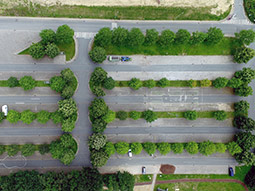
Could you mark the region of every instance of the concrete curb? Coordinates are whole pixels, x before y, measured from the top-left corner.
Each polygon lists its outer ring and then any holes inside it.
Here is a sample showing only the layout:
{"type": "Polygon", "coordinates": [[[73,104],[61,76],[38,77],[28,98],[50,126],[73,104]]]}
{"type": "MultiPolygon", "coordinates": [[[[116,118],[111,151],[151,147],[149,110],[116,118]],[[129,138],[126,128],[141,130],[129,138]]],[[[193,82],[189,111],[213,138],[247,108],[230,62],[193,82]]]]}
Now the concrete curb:
{"type": "Polygon", "coordinates": [[[73,58],[71,60],[67,61],[66,60],[66,64],[69,64],[76,60],[76,59],[78,55],[78,51],[79,53],[78,48],[78,42],[75,36],[73,36],[73,37],[75,44],[75,54],[73,58]]]}

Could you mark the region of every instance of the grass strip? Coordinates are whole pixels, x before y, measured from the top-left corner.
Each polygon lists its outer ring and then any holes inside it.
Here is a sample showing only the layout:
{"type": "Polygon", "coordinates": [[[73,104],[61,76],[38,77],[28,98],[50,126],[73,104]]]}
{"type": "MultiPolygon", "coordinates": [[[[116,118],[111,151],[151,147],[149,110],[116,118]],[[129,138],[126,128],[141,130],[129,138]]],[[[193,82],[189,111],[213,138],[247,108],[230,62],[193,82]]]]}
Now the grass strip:
{"type": "Polygon", "coordinates": [[[135,179],[135,183],[150,182],[152,182],[152,179],[153,175],[151,174],[147,174],[145,175],[134,175],[135,179]]]}

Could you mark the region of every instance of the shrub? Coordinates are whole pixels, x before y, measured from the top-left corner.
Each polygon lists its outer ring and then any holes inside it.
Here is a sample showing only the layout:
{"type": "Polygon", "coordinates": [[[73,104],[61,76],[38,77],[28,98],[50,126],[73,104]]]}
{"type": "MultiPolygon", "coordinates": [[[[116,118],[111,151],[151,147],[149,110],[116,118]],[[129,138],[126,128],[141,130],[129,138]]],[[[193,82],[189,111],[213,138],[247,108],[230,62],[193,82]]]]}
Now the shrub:
{"type": "Polygon", "coordinates": [[[130,148],[133,154],[137,155],[140,154],[143,148],[142,144],[137,142],[132,142],[134,143],[130,143],[130,148]]]}
{"type": "Polygon", "coordinates": [[[198,152],[198,144],[195,142],[188,142],[190,143],[186,143],[185,147],[186,151],[190,154],[197,154],[198,152]]]}
{"type": "Polygon", "coordinates": [[[33,43],[29,48],[29,53],[32,57],[32,58],[36,59],[40,59],[44,57],[45,56],[45,52],[44,47],[41,43],[33,43]]]}
{"type": "Polygon", "coordinates": [[[117,46],[122,46],[126,45],[127,38],[128,36],[128,30],[120,27],[117,27],[119,28],[115,28],[113,31],[112,38],[112,44],[116,45],[117,46]]]}
{"type": "Polygon", "coordinates": [[[214,81],[213,79],[213,83],[212,83],[214,87],[219,89],[222,88],[226,87],[228,83],[229,80],[227,78],[223,77],[220,77],[216,78],[214,81]]]}
{"type": "Polygon", "coordinates": [[[54,124],[57,124],[62,122],[63,121],[63,117],[61,113],[57,110],[58,111],[56,111],[52,113],[51,114],[50,116],[53,121],[54,124]]]}
{"type": "Polygon", "coordinates": [[[241,79],[243,82],[243,83],[247,84],[251,82],[254,78],[255,80],[255,70],[254,70],[250,68],[245,68],[245,66],[242,70],[235,72],[234,76],[237,78],[241,79]]]}
{"type": "Polygon", "coordinates": [[[14,110],[9,110],[7,116],[7,120],[11,123],[16,124],[20,119],[20,113],[14,110]]]}
{"type": "Polygon", "coordinates": [[[51,89],[57,92],[62,92],[62,91],[64,88],[66,84],[66,81],[60,76],[53,76],[50,80],[50,85],[51,89]]]}
{"type": "Polygon", "coordinates": [[[39,152],[42,156],[43,155],[50,152],[50,145],[48,144],[41,144],[38,146],[39,152]]]}
{"type": "Polygon", "coordinates": [[[29,110],[26,110],[21,112],[21,117],[20,118],[23,123],[30,124],[36,119],[36,114],[33,112],[29,110]]]}
{"type": "Polygon", "coordinates": [[[199,152],[204,155],[207,156],[212,154],[216,152],[216,147],[214,143],[210,141],[205,141],[201,143],[199,143],[199,152]]]}
{"type": "Polygon", "coordinates": [[[105,102],[102,98],[95,98],[92,102],[90,106],[89,105],[89,110],[90,116],[91,116],[95,119],[103,116],[106,115],[108,111],[108,107],[105,102]]]}
{"type": "Polygon", "coordinates": [[[157,120],[157,114],[154,112],[150,110],[146,110],[148,111],[144,111],[142,114],[143,118],[148,122],[150,123],[156,120],[157,120]]]}
{"type": "Polygon", "coordinates": [[[37,113],[36,117],[38,122],[43,124],[47,123],[50,118],[50,114],[51,116],[50,112],[43,110],[41,110],[41,111],[37,113]]]}
{"type": "Polygon", "coordinates": [[[94,86],[90,87],[90,88],[94,95],[98,97],[105,96],[106,95],[102,88],[98,86],[94,86]]]}
{"type": "Polygon", "coordinates": [[[250,149],[255,147],[255,135],[251,134],[251,132],[241,132],[237,134],[236,134],[234,138],[234,139],[236,142],[242,149],[246,151],[250,151],[250,149]]]}
{"type": "Polygon", "coordinates": [[[157,148],[155,143],[149,142],[144,142],[146,143],[142,143],[143,149],[150,155],[154,154],[156,152],[156,148],[157,148]]]}
{"type": "Polygon", "coordinates": [[[74,94],[75,93],[74,89],[70,86],[66,86],[62,91],[61,93],[61,97],[65,99],[67,99],[71,98],[74,94]]]}
{"type": "Polygon", "coordinates": [[[102,84],[105,79],[106,81],[107,77],[107,72],[100,67],[96,67],[94,71],[91,75],[90,81],[90,85],[94,85],[98,86],[102,84]]]}
{"type": "Polygon", "coordinates": [[[187,82],[187,86],[192,88],[197,86],[197,81],[190,79],[192,80],[188,80],[187,82]]]}
{"type": "Polygon", "coordinates": [[[129,148],[129,144],[125,142],[117,142],[119,143],[115,143],[115,146],[114,144],[117,153],[123,155],[128,153],[129,148]]]}
{"type": "Polygon", "coordinates": [[[6,146],[4,145],[0,145],[0,155],[2,155],[6,150],[6,146]]]}
{"type": "Polygon", "coordinates": [[[247,115],[248,113],[248,111],[250,107],[250,104],[246,101],[242,100],[239,102],[234,103],[234,108],[236,117],[238,115],[247,115]]]}
{"type": "Polygon", "coordinates": [[[141,113],[136,111],[132,111],[130,112],[129,113],[129,117],[133,119],[133,120],[137,120],[141,117],[141,113]]]}
{"type": "Polygon", "coordinates": [[[13,156],[17,154],[20,150],[20,149],[19,145],[13,144],[12,145],[8,145],[6,149],[7,153],[9,156],[13,156]]]}
{"type": "Polygon", "coordinates": [[[200,80],[200,86],[203,87],[210,87],[212,84],[211,80],[205,79],[204,80],[200,80]]]}
{"type": "Polygon", "coordinates": [[[98,151],[94,150],[92,150],[90,154],[91,163],[93,166],[93,167],[97,168],[95,167],[100,167],[104,166],[107,162],[109,157],[107,153],[102,150],[98,151]]]}
{"type": "Polygon", "coordinates": [[[198,116],[197,111],[188,111],[184,112],[183,116],[184,114],[184,118],[186,118],[188,120],[196,120],[198,116]]]}
{"type": "Polygon", "coordinates": [[[70,99],[60,100],[58,103],[59,111],[62,115],[63,117],[67,118],[77,113],[77,107],[75,102],[71,97],[70,99]]]}
{"type": "Polygon", "coordinates": [[[232,156],[234,155],[242,152],[242,148],[235,142],[231,142],[227,144],[227,148],[229,152],[232,156]]]}
{"type": "Polygon", "coordinates": [[[137,90],[141,88],[143,84],[141,80],[136,78],[132,78],[128,83],[129,87],[135,90],[137,90]]]}
{"type": "Polygon", "coordinates": [[[169,80],[166,79],[168,78],[163,78],[158,81],[158,86],[162,87],[160,88],[164,88],[168,86],[169,86],[169,80]]]}
{"type": "Polygon", "coordinates": [[[143,85],[148,88],[154,88],[156,86],[156,82],[152,79],[151,79],[144,81],[143,85]]]}
{"type": "Polygon", "coordinates": [[[190,39],[191,44],[200,44],[204,42],[207,37],[207,33],[201,32],[195,31],[197,32],[193,32],[191,37],[191,41],[190,39]]]}
{"type": "Polygon", "coordinates": [[[107,153],[109,157],[114,154],[115,154],[115,148],[113,143],[111,142],[107,142],[104,147],[105,154],[106,153],[107,153]]]}
{"type": "Polygon", "coordinates": [[[19,82],[16,77],[10,77],[7,81],[7,83],[8,87],[13,88],[13,87],[17,87],[19,84],[19,82]]]}
{"type": "Polygon", "coordinates": [[[233,122],[234,127],[238,127],[236,128],[244,130],[248,131],[251,131],[255,129],[255,121],[251,118],[244,116],[236,116],[233,121],[233,122]]]}
{"type": "Polygon", "coordinates": [[[252,48],[248,48],[244,46],[236,48],[234,55],[234,61],[240,64],[241,63],[248,63],[248,61],[252,59],[254,57],[255,53],[255,52],[252,48]]]}
{"type": "Polygon", "coordinates": [[[74,30],[72,29],[67,25],[61,25],[63,26],[59,26],[56,33],[56,43],[59,44],[71,44],[73,42],[74,30]]]}
{"type": "Polygon", "coordinates": [[[164,30],[161,32],[160,38],[159,36],[159,40],[158,42],[160,46],[165,47],[169,46],[170,45],[174,42],[175,37],[175,33],[171,31],[168,29],[164,30]]]}
{"type": "Polygon", "coordinates": [[[41,43],[45,45],[49,43],[54,43],[56,40],[56,33],[51,29],[45,29],[41,31],[40,34],[39,34],[42,40],[41,39],[41,43]]]}
{"type": "Polygon", "coordinates": [[[36,81],[30,76],[26,76],[22,77],[19,81],[19,83],[21,86],[25,91],[30,90],[31,90],[35,87],[36,83],[36,81]]]}
{"type": "Polygon", "coordinates": [[[102,118],[98,118],[100,119],[95,119],[92,124],[92,131],[96,133],[103,133],[106,128],[107,124],[102,118]]]}
{"type": "Polygon", "coordinates": [[[216,148],[216,152],[221,153],[225,153],[225,152],[227,148],[225,144],[223,143],[215,143],[216,148]]]}
{"type": "Polygon", "coordinates": [[[227,85],[227,86],[232,88],[236,88],[240,87],[243,83],[242,80],[234,77],[230,79],[227,85]]]}
{"type": "Polygon", "coordinates": [[[211,29],[210,27],[207,33],[207,37],[206,41],[211,44],[216,44],[223,40],[224,35],[221,29],[215,27],[211,27],[211,29]]]}
{"type": "Polygon", "coordinates": [[[94,133],[96,134],[92,134],[89,138],[89,147],[92,149],[99,150],[105,146],[106,142],[106,136],[100,133],[94,133]]]}
{"type": "Polygon", "coordinates": [[[103,120],[107,123],[109,123],[115,120],[115,115],[116,115],[114,111],[110,110],[109,109],[107,113],[104,117],[103,115],[103,120]]]}
{"type": "Polygon", "coordinates": [[[144,44],[150,46],[156,44],[156,42],[157,42],[159,38],[159,34],[157,30],[156,32],[156,29],[147,29],[146,32],[145,40],[144,44]]]}
{"type": "Polygon", "coordinates": [[[110,45],[111,44],[112,36],[112,31],[109,29],[111,28],[105,27],[101,29],[100,29],[94,38],[94,44],[97,46],[102,47],[106,47],[110,45]]]}
{"type": "Polygon", "coordinates": [[[58,55],[60,54],[60,50],[56,44],[53,43],[51,44],[46,45],[45,49],[45,53],[48,57],[53,58],[54,58],[58,55]]]}
{"type": "Polygon", "coordinates": [[[106,55],[106,50],[104,48],[100,47],[94,47],[93,50],[92,49],[89,53],[89,55],[92,61],[97,63],[101,63],[105,60],[107,56],[106,55]]]}
{"type": "Polygon", "coordinates": [[[26,145],[22,145],[21,150],[21,154],[26,157],[33,155],[36,150],[36,146],[32,144],[24,144],[26,145]]]}
{"type": "Polygon", "coordinates": [[[255,32],[251,29],[247,30],[242,30],[238,33],[235,33],[236,40],[237,39],[238,39],[240,43],[247,45],[250,45],[253,41],[254,43],[255,37],[255,32]]]}
{"type": "Polygon", "coordinates": [[[171,149],[175,154],[179,154],[183,152],[184,148],[184,144],[182,143],[172,143],[171,145],[171,149]]]}
{"type": "Polygon", "coordinates": [[[226,119],[227,119],[227,113],[225,111],[221,110],[213,112],[213,117],[217,120],[222,121],[226,119]]]}
{"type": "Polygon", "coordinates": [[[252,166],[248,173],[247,173],[245,177],[244,182],[251,190],[254,190],[255,188],[255,166],[252,166]]]}
{"type": "Polygon", "coordinates": [[[107,78],[103,81],[103,86],[105,89],[112,90],[115,86],[115,79],[114,81],[112,77],[109,77],[107,78]]]}
{"type": "MultiPolygon", "coordinates": [[[[76,80],[75,76],[71,69],[69,68],[67,68],[61,71],[61,77],[68,83],[74,83],[74,78],[76,80]]],[[[73,84],[68,84],[71,85],[73,84]]]]}
{"type": "Polygon", "coordinates": [[[235,156],[234,156],[236,160],[239,164],[244,164],[242,165],[249,166],[254,165],[255,157],[254,153],[248,151],[244,151],[241,153],[235,154],[235,156]]]}
{"type": "Polygon", "coordinates": [[[185,29],[179,29],[176,34],[175,42],[178,44],[183,44],[188,43],[191,37],[190,33],[185,29]]]}
{"type": "Polygon", "coordinates": [[[239,96],[248,97],[248,96],[253,94],[253,90],[250,86],[246,85],[241,85],[241,86],[235,89],[234,90],[235,94],[239,96]]]}
{"type": "Polygon", "coordinates": [[[2,112],[0,112],[0,124],[5,118],[5,114],[2,112]]]}
{"type": "Polygon", "coordinates": [[[64,119],[62,122],[62,126],[61,130],[64,132],[72,132],[72,131],[75,127],[75,121],[71,119],[73,118],[66,118],[68,119],[64,119]]]}
{"type": "Polygon", "coordinates": [[[157,148],[161,155],[165,155],[168,154],[171,150],[170,144],[165,142],[160,142],[162,143],[156,143],[157,148]]]}
{"type": "Polygon", "coordinates": [[[139,28],[132,28],[128,34],[127,41],[128,45],[132,47],[134,47],[139,46],[143,44],[145,39],[144,35],[139,28]]]}
{"type": "Polygon", "coordinates": [[[116,113],[116,118],[117,118],[121,120],[126,120],[128,117],[128,113],[124,111],[119,111],[117,112],[116,113]]]}

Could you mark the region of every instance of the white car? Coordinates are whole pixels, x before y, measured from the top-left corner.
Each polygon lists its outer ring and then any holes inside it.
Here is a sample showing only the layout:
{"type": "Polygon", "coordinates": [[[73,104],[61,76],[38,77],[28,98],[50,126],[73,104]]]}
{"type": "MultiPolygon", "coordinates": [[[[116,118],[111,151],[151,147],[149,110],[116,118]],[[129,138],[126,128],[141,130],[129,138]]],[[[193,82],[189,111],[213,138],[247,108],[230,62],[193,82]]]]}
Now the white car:
{"type": "Polygon", "coordinates": [[[132,152],[131,149],[129,149],[128,154],[128,155],[131,159],[132,156],[132,152]]]}
{"type": "Polygon", "coordinates": [[[2,112],[3,112],[6,117],[8,113],[8,106],[7,105],[3,105],[2,108],[2,112]]]}

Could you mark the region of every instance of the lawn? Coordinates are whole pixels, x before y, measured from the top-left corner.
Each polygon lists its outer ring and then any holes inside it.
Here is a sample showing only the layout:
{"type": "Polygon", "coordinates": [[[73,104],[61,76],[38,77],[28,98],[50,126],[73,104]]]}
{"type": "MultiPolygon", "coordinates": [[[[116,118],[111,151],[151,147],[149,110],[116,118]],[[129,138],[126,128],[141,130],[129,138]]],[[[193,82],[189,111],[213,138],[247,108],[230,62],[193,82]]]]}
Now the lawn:
{"type": "Polygon", "coordinates": [[[156,185],[154,190],[157,191],[157,188],[165,189],[168,188],[169,190],[170,191],[175,191],[176,188],[179,188],[180,191],[193,191],[191,190],[200,191],[243,191],[245,190],[243,186],[237,183],[233,183],[217,182],[185,182],[181,183],[174,183],[162,184],[156,185]]]}
{"type": "Polygon", "coordinates": [[[152,182],[152,179],[153,175],[152,174],[148,174],[146,175],[135,175],[135,181],[136,183],[147,182],[152,182]]]}
{"type": "Polygon", "coordinates": [[[100,6],[81,6],[75,5],[71,6],[67,5],[63,5],[43,6],[38,4],[34,4],[20,4],[14,7],[10,8],[2,8],[1,15],[10,16],[19,16],[42,17],[55,17],[78,18],[95,18],[99,19],[136,20],[221,20],[225,18],[229,15],[231,9],[231,5],[226,12],[218,16],[211,14],[211,9],[214,7],[206,7],[194,8],[190,7],[186,8],[182,7],[164,7],[142,6],[134,6],[126,7],[114,6],[110,7],[100,6]]]}

